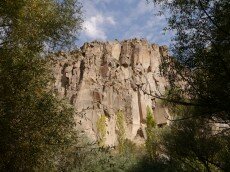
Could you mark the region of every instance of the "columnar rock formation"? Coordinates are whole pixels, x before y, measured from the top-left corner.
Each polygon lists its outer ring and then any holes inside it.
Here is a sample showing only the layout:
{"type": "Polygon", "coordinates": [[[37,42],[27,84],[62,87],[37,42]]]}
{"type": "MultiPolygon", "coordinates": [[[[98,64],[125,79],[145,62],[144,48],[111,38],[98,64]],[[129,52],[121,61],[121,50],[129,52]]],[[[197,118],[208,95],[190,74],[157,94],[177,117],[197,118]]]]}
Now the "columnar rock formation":
{"type": "Polygon", "coordinates": [[[85,43],[81,49],[77,51],[69,53],[65,53],[61,52],[52,58],[55,79],[54,88],[61,97],[66,97],[73,105],[75,109],[77,126],[93,140],[97,140],[99,134],[98,131],[97,122],[101,115],[105,115],[106,119],[105,128],[106,128],[105,145],[117,145],[117,136],[116,115],[118,111],[122,111],[125,117],[125,137],[136,142],[143,141],[145,136],[146,110],[148,105],[152,109],[155,121],[159,124],[164,124],[168,121],[164,118],[168,115],[166,108],[162,107],[158,100],[150,95],[159,95],[163,94],[168,85],[167,79],[160,74],[160,65],[163,57],[168,55],[166,47],[154,44],[150,44],[145,40],[132,39],[120,42],[116,41],[112,42],[97,42],[85,43]]]}

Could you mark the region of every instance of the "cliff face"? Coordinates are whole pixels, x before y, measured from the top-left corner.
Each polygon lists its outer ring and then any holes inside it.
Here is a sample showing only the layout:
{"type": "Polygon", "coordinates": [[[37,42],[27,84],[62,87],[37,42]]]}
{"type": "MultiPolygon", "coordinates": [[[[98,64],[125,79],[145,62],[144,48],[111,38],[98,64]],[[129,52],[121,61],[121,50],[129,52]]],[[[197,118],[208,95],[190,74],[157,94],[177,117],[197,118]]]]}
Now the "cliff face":
{"type": "Polygon", "coordinates": [[[125,137],[136,142],[141,142],[145,139],[146,113],[147,105],[152,110],[157,124],[165,124],[167,121],[165,117],[168,116],[167,109],[162,107],[152,95],[159,95],[163,94],[168,84],[167,80],[161,75],[159,67],[162,61],[162,57],[167,56],[167,48],[154,44],[150,44],[144,40],[133,39],[120,42],[93,42],[84,44],[81,50],[69,53],[60,53],[55,56],[52,61],[54,75],[55,79],[54,88],[61,97],[66,97],[74,106],[76,113],[76,120],[77,126],[93,140],[97,140],[100,134],[98,128],[98,122],[101,118],[101,116],[105,116],[106,121],[104,125],[106,130],[104,144],[109,145],[116,145],[118,128],[116,125],[117,115],[118,111],[122,111],[125,117],[124,121],[125,125],[125,137]]]}

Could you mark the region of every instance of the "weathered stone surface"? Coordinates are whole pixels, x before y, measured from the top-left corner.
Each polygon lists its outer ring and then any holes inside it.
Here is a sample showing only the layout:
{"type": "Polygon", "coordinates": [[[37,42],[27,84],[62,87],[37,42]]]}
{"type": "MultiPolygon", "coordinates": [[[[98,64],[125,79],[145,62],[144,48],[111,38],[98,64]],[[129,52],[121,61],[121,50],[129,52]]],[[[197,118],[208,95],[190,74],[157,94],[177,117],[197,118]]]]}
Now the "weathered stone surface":
{"type": "Polygon", "coordinates": [[[81,48],[81,50],[68,53],[61,52],[52,58],[53,68],[53,73],[55,78],[54,87],[55,91],[63,98],[67,98],[75,108],[76,114],[76,120],[77,126],[93,140],[97,139],[98,133],[96,124],[98,119],[102,114],[106,116],[105,128],[106,127],[105,145],[117,145],[117,136],[116,115],[120,109],[125,117],[125,136],[132,141],[139,143],[143,142],[146,137],[145,131],[146,121],[146,109],[148,105],[152,110],[157,124],[164,124],[168,121],[164,118],[168,116],[167,110],[156,102],[154,95],[160,95],[164,93],[165,89],[169,85],[167,80],[161,75],[159,67],[162,60],[162,56],[168,56],[167,47],[161,47],[155,44],[150,44],[145,40],[132,39],[120,42],[116,41],[112,42],[99,42],[95,41],[90,43],[85,43],[81,48]]]}

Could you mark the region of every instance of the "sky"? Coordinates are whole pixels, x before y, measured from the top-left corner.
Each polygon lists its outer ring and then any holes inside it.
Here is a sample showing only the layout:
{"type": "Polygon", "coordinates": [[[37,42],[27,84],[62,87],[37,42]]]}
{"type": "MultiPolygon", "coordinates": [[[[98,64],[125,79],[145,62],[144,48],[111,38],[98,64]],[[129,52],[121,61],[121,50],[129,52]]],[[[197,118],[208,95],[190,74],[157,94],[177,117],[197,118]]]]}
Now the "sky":
{"type": "Polygon", "coordinates": [[[134,38],[143,38],[147,39],[150,43],[156,43],[160,45],[169,45],[172,37],[173,33],[168,31],[166,32],[162,29],[168,25],[164,16],[155,15],[159,12],[159,7],[155,6],[151,3],[149,4],[144,0],[82,0],[83,6],[84,17],[83,30],[80,34],[80,38],[78,43],[80,47],[84,42],[89,42],[95,40],[107,41],[111,41],[116,39],[120,41],[122,40],[134,38]]]}

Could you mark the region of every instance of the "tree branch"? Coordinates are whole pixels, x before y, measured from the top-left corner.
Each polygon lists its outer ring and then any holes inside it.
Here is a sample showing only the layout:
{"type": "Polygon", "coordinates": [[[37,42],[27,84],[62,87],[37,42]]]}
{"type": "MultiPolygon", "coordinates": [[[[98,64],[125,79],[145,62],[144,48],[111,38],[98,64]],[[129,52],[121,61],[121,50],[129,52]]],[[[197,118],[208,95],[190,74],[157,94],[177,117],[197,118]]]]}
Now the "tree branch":
{"type": "Polygon", "coordinates": [[[195,106],[202,107],[206,107],[209,105],[195,103],[183,101],[175,100],[170,99],[162,97],[158,95],[154,95],[150,93],[148,93],[139,86],[137,87],[146,94],[154,98],[161,99],[159,100],[164,100],[168,102],[182,105],[187,106],[195,106]]]}
{"type": "Polygon", "coordinates": [[[207,16],[210,21],[221,31],[227,35],[229,35],[229,33],[222,29],[211,17],[207,12],[204,7],[203,3],[199,0],[198,1],[199,3],[201,8],[207,16]]]}

